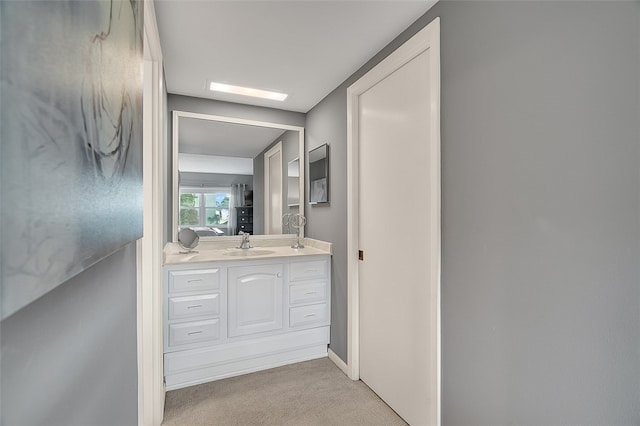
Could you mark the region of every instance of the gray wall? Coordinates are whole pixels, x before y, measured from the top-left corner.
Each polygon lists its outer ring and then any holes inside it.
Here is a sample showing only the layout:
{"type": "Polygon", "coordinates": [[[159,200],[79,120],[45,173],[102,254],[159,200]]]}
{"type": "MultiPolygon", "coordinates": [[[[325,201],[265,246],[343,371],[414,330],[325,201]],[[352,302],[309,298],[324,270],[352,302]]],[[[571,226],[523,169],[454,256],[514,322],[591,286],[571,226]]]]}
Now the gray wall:
{"type": "MultiPolygon", "coordinates": [[[[347,85],[343,84],[307,113],[307,123],[305,131],[306,141],[306,155],[313,149],[325,143],[329,144],[329,175],[328,184],[329,204],[305,205],[305,214],[308,219],[305,236],[331,242],[333,251],[332,263],[331,326],[330,349],[346,362],[347,357],[347,186],[346,137],[347,133],[346,90],[347,85]]],[[[308,190],[305,190],[305,199],[308,204],[309,197],[308,190]]],[[[306,177],[310,174],[306,164],[306,177]]]]}
{"type": "Polygon", "coordinates": [[[135,243],[131,243],[97,264],[81,273],[0,323],[1,347],[0,369],[1,403],[1,424],[5,426],[52,425],[66,426],[137,425],[137,354],[136,331],[136,256],[135,243]]]}
{"type": "Polygon", "coordinates": [[[346,357],[346,87],[429,22],[441,16],[442,124],[442,382],[443,424],[480,425],[640,424],[640,2],[486,2],[442,1],[307,114],[307,150],[327,141],[331,146],[331,206],[309,208],[308,236],[334,242],[333,301],[331,347],[342,359],[346,357]]]}
{"type": "MultiPolygon", "coordinates": [[[[175,110],[192,112],[261,121],[298,126],[305,126],[305,114],[301,113],[262,107],[238,104],[172,94],[168,94],[167,105],[169,126],[168,133],[170,136],[172,133],[171,120],[172,122],[172,112],[175,110]]],[[[167,144],[168,154],[166,158],[168,171],[167,177],[168,181],[167,192],[167,237],[171,240],[172,232],[172,190],[173,186],[172,179],[172,152],[171,148],[172,140],[171,135],[167,140],[167,144]]],[[[254,194],[254,205],[256,204],[255,193],[254,194]]]]}

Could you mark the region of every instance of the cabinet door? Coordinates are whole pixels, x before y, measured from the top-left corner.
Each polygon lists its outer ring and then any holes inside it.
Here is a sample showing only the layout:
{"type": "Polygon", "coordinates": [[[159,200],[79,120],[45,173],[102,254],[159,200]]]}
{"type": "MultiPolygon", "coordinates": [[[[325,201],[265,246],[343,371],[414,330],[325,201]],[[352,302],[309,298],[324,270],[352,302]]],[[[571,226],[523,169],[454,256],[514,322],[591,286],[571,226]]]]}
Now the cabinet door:
{"type": "Polygon", "coordinates": [[[277,264],[263,265],[229,268],[228,273],[228,336],[232,337],[283,329],[283,264],[277,264]]]}

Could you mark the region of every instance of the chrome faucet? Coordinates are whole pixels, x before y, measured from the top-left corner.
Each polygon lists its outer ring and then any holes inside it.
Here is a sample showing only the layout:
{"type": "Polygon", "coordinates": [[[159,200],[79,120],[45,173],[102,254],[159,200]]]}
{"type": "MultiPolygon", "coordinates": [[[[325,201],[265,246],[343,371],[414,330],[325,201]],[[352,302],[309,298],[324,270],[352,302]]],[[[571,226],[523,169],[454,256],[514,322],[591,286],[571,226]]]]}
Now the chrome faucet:
{"type": "Polygon", "coordinates": [[[242,240],[241,244],[236,248],[241,249],[248,249],[252,248],[249,241],[250,233],[242,231],[241,230],[238,234],[242,236],[242,240]]]}

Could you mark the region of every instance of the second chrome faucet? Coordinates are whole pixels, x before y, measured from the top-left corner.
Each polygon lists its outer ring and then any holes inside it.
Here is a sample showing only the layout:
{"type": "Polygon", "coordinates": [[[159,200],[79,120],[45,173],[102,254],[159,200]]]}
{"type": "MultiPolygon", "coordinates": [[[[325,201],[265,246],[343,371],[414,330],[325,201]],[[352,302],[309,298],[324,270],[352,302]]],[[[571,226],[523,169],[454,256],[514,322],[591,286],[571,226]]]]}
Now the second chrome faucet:
{"type": "Polygon", "coordinates": [[[239,234],[242,238],[241,244],[236,248],[241,249],[248,249],[253,248],[251,247],[249,237],[250,237],[250,233],[242,231],[240,231],[239,234]]]}

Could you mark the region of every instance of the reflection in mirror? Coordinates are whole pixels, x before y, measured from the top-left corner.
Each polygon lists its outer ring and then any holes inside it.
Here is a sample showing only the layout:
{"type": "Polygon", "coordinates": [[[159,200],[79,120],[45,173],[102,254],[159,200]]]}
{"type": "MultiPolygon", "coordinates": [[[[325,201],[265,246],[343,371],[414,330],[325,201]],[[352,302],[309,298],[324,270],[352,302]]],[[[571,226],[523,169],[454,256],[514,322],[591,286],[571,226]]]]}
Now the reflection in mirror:
{"type": "Polygon", "coordinates": [[[268,172],[282,175],[280,187],[272,189],[281,202],[277,207],[278,215],[289,213],[303,213],[301,205],[289,205],[288,194],[303,194],[303,182],[300,178],[304,173],[298,160],[298,179],[296,188],[290,188],[297,183],[289,180],[291,163],[302,157],[304,142],[303,127],[178,111],[173,112],[173,241],[177,240],[179,230],[187,227],[193,229],[202,238],[220,237],[237,235],[241,231],[253,234],[265,234],[266,200],[272,200],[275,195],[265,196],[265,175],[264,154],[278,144],[282,146],[282,167],[268,172]]]}
{"type": "Polygon", "coordinates": [[[193,230],[187,227],[183,227],[178,233],[178,243],[185,251],[179,253],[183,254],[196,252],[193,249],[197,246],[199,241],[199,237],[197,233],[193,230]]]}
{"type": "Polygon", "coordinates": [[[324,144],[314,149],[309,152],[309,203],[312,204],[329,203],[328,185],[329,183],[329,170],[328,145],[324,144]]]}
{"type": "Polygon", "coordinates": [[[287,173],[287,177],[288,181],[287,186],[288,191],[287,194],[287,203],[288,207],[295,207],[299,206],[300,200],[300,178],[300,162],[298,157],[288,163],[287,173]]]}

